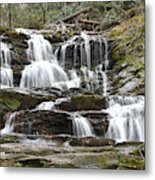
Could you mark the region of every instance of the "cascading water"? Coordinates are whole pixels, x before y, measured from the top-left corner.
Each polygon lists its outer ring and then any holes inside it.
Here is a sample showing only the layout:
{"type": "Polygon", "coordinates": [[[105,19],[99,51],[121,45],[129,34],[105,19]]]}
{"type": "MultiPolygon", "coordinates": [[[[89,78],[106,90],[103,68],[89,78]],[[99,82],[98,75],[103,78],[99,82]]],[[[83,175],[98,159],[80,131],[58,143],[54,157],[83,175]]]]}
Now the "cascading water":
{"type": "Polygon", "coordinates": [[[95,86],[98,86],[98,79],[97,74],[93,71],[89,70],[88,68],[83,66],[84,67],[80,67],[82,68],[80,69],[83,75],[83,79],[86,85],[87,90],[92,91],[90,92],[94,92],[95,88],[95,86]]]}
{"type": "Polygon", "coordinates": [[[66,62],[66,50],[69,46],[74,45],[75,45],[75,42],[78,37],[79,36],[73,36],[73,37],[64,43],[61,47],[61,63],[63,68],[65,68],[66,62]]]}
{"type": "Polygon", "coordinates": [[[13,130],[13,121],[15,117],[19,112],[14,112],[9,114],[8,115],[7,119],[5,125],[5,126],[0,132],[0,134],[8,134],[12,132],[13,130]]]}
{"type": "Polygon", "coordinates": [[[57,56],[63,67],[67,66],[66,63],[67,56],[68,50],[69,48],[74,50],[72,58],[72,67],[76,68],[78,63],[80,63],[80,68],[83,78],[85,84],[87,89],[92,92],[96,89],[99,84],[98,79],[101,79],[103,88],[103,95],[107,97],[108,87],[108,81],[106,73],[109,62],[108,59],[108,44],[106,40],[106,39],[99,35],[93,35],[95,36],[88,35],[86,31],[82,31],[80,35],[73,36],[73,37],[64,43],[61,47],[60,55],[59,57],[58,52],[59,48],[55,50],[55,54],[57,54],[57,56]],[[98,58],[99,63],[98,67],[96,71],[91,70],[92,66],[93,59],[92,54],[93,48],[92,50],[91,42],[98,43],[99,45],[99,51],[98,58]],[[102,77],[100,78],[98,76],[98,75],[102,77]]]}
{"type": "Polygon", "coordinates": [[[28,40],[28,44],[27,55],[28,59],[34,61],[41,61],[45,60],[50,62],[51,60],[52,62],[53,56],[53,52],[51,44],[46,40],[44,38],[41,34],[32,34],[30,39],[28,40]]]}
{"type": "Polygon", "coordinates": [[[50,110],[54,109],[54,102],[53,101],[49,101],[47,102],[43,102],[37,106],[35,110],[50,110]]]}
{"type": "Polygon", "coordinates": [[[30,41],[28,39],[28,44],[29,46],[27,50],[27,57],[32,61],[30,65],[26,66],[22,73],[22,77],[20,83],[20,88],[24,88],[41,87],[52,87],[55,83],[60,89],[62,85],[61,82],[65,82],[69,80],[67,75],[64,70],[60,67],[53,53],[52,47],[48,41],[44,39],[44,38],[41,34],[39,35],[33,35],[32,33],[30,41]],[[60,85],[57,83],[60,82],[60,85]]]}
{"type": "MultiPolygon", "coordinates": [[[[30,65],[26,66],[22,73],[22,76],[20,84],[20,88],[45,87],[55,87],[59,88],[63,90],[75,87],[79,88],[83,79],[84,83],[85,81],[87,90],[94,92],[96,88],[102,85],[103,95],[109,99],[109,106],[107,110],[108,114],[109,126],[105,137],[116,139],[119,141],[126,141],[131,140],[144,141],[144,97],[140,96],[133,97],[119,96],[109,96],[108,92],[109,90],[109,85],[107,75],[109,63],[108,56],[108,43],[106,39],[100,36],[96,36],[92,37],[86,34],[86,32],[82,32],[81,35],[73,37],[62,45],[60,50],[61,58],[60,62],[62,65],[62,67],[59,65],[53,53],[52,47],[48,41],[44,39],[41,34],[33,34],[31,31],[29,35],[31,38],[28,42],[27,56],[31,63],[30,65]],[[96,66],[95,71],[91,69],[93,60],[91,56],[92,47],[91,44],[92,41],[99,43],[99,65],[96,66]],[[67,48],[73,46],[74,51],[73,54],[73,63],[74,69],[68,70],[68,76],[65,71],[67,48]],[[80,55],[80,70],[82,74],[82,80],[75,68],[80,55]]],[[[13,83],[10,66],[11,59],[9,49],[5,43],[1,43],[1,64],[2,84],[11,86],[13,83]],[[2,69],[4,69],[10,71],[10,74],[2,69]]],[[[73,129],[74,135],[79,136],[94,136],[92,128],[88,120],[77,113],[71,113],[73,120],[73,129]]],[[[43,102],[34,110],[53,110],[56,102],[43,102]]],[[[12,123],[13,115],[8,120],[5,128],[0,132],[2,133],[10,131],[10,124],[12,123]]],[[[58,48],[55,52],[56,56],[59,56],[59,51],[58,48]]]]}
{"type": "Polygon", "coordinates": [[[93,133],[93,129],[91,125],[88,120],[84,117],[80,116],[78,113],[74,113],[73,116],[73,134],[76,136],[80,137],[95,136],[94,131],[93,133]]]}
{"type": "Polygon", "coordinates": [[[32,62],[30,65],[26,66],[22,73],[22,77],[20,83],[20,88],[24,88],[41,87],[51,87],[55,84],[53,83],[62,82],[68,81],[68,77],[67,75],[61,67],[56,63],[50,63],[46,61],[40,61],[38,62],[32,62]]]}
{"type": "Polygon", "coordinates": [[[144,141],[144,97],[142,96],[130,97],[132,96],[126,97],[128,96],[119,96],[115,97],[111,96],[110,98],[109,107],[107,110],[107,111],[109,114],[109,127],[106,135],[107,137],[115,139],[119,141],[126,141],[133,140],[140,141],[144,141]]]}
{"type": "Polygon", "coordinates": [[[81,32],[81,36],[84,40],[85,50],[86,54],[87,64],[88,69],[92,68],[91,67],[91,56],[90,52],[91,54],[90,41],[90,36],[88,36],[85,32],[81,32]]]}
{"type": "Polygon", "coordinates": [[[10,69],[11,58],[11,54],[8,46],[6,46],[8,45],[2,42],[0,42],[0,77],[1,75],[0,79],[0,83],[1,87],[3,86],[12,87],[13,85],[13,72],[11,68],[10,69]]]}
{"type": "MultiPolygon", "coordinates": [[[[93,128],[89,122],[85,117],[83,117],[76,112],[76,113],[71,114],[73,126],[73,135],[80,137],[95,136],[93,129],[93,128]]],[[[35,110],[54,110],[55,108],[55,104],[57,104],[63,101],[66,101],[66,99],[57,99],[57,101],[55,102],[52,101],[44,102],[38,105],[35,110]]]]}

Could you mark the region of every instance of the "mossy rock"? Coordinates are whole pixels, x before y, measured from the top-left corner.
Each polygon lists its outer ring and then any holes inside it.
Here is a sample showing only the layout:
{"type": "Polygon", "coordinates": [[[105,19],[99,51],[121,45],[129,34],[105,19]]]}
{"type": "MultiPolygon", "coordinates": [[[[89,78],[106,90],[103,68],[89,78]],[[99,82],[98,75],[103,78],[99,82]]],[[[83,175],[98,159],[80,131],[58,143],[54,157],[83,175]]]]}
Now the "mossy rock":
{"type": "Polygon", "coordinates": [[[20,104],[20,103],[17,99],[13,98],[11,99],[7,97],[0,97],[0,103],[6,106],[7,107],[8,107],[13,110],[15,110],[19,108],[20,104]]]}
{"type": "Polygon", "coordinates": [[[12,110],[30,109],[31,109],[37,106],[41,101],[42,103],[42,100],[38,98],[36,98],[31,95],[18,93],[18,92],[7,90],[0,90],[0,103],[4,105],[12,110]]]}
{"type": "MultiPolygon", "coordinates": [[[[129,18],[125,20],[119,25],[111,29],[106,33],[107,37],[111,40],[111,56],[114,61],[113,65],[113,69],[112,76],[115,72],[116,76],[112,81],[112,86],[114,90],[114,94],[118,93],[123,94],[120,90],[120,88],[124,86],[129,81],[128,78],[122,77],[121,76],[120,72],[126,71],[129,77],[130,76],[131,76],[130,80],[138,78],[139,82],[143,82],[143,86],[133,89],[130,93],[131,95],[131,93],[136,95],[142,92],[143,92],[144,80],[144,34],[145,30],[144,25],[144,13],[142,10],[139,15],[139,13],[134,16],[129,18]],[[128,66],[129,67],[122,67],[122,66],[125,62],[128,66]],[[124,82],[126,78],[128,81],[124,82]]],[[[122,92],[127,94],[129,92],[122,92]]],[[[140,84],[142,83],[137,83],[140,84]]]]}
{"type": "Polygon", "coordinates": [[[67,168],[72,169],[79,168],[73,164],[69,163],[64,163],[66,164],[52,164],[51,167],[54,168],[67,168]]]}
{"type": "Polygon", "coordinates": [[[37,168],[42,167],[43,168],[47,168],[51,167],[50,162],[51,164],[51,161],[43,158],[28,158],[24,159],[18,160],[18,162],[21,166],[22,167],[32,167],[37,168]]]}
{"type": "Polygon", "coordinates": [[[8,135],[1,135],[0,138],[0,144],[11,143],[15,143],[19,142],[19,137],[18,136],[8,135]]]}
{"type": "Polygon", "coordinates": [[[0,26],[0,33],[2,34],[7,31],[8,31],[8,28],[4,27],[5,26],[0,26]]]}
{"type": "MultiPolygon", "coordinates": [[[[19,40],[26,39],[26,40],[30,38],[28,35],[21,33],[19,33],[14,30],[10,31],[6,31],[2,34],[5,36],[9,37],[10,39],[19,40]]],[[[13,41],[12,41],[13,43],[15,42],[13,41]]]]}
{"type": "Polygon", "coordinates": [[[100,96],[94,95],[81,95],[79,96],[73,96],[71,99],[71,103],[75,109],[80,110],[100,110],[106,107],[107,107],[107,103],[106,99],[100,96]]]}
{"type": "Polygon", "coordinates": [[[145,168],[145,160],[143,158],[135,156],[127,155],[125,157],[125,155],[120,158],[119,168],[117,169],[125,169],[140,170],[144,170],[145,168]]]}

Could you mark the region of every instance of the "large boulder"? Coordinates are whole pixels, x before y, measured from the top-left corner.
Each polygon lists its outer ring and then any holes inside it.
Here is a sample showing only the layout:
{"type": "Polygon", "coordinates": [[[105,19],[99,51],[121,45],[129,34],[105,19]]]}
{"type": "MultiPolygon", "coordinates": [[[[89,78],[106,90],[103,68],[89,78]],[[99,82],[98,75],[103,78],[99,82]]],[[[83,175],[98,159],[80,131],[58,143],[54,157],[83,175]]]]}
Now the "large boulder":
{"type": "Polygon", "coordinates": [[[53,100],[55,99],[55,95],[50,94],[46,94],[44,95],[43,93],[39,94],[39,93],[34,91],[28,92],[22,92],[18,89],[11,88],[13,89],[1,89],[0,92],[0,104],[4,105],[5,106],[11,110],[18,110],[33,109],[39,104],[43,101],[53,100]]]}
{"type": "Polygon", "coordinates": [[[115,143],[115,140],[107,138],[101,137],[97,137],[93,136],[95,137],[88,137],[74,138],[70,141],[70,145],[75,146],[90,146],[92,147],[97,146],[95,147],[99,146],[112,145],[116,144],[115,143]]]}
{"type": "Polygon", "coordinates": [[[32,134],[46,135],[63,134],[72,134],[72,118],[71,118],[69,113],[58,111],[24,111],[15,117],[14,122],[14,129],[13,131],[17,133],[32,134]]]}
{"type": "Polygon", "coordinates": [[[105,98],[101,96],[95,95],[80,95],[76,96],[72,96],[70,100],[61,102],[61,103],[57,105],[57,108],[61,110],[72,111],[90,110],[101,110],[106,108],[107,106],[107,102],[106,98],[105,98]]]}

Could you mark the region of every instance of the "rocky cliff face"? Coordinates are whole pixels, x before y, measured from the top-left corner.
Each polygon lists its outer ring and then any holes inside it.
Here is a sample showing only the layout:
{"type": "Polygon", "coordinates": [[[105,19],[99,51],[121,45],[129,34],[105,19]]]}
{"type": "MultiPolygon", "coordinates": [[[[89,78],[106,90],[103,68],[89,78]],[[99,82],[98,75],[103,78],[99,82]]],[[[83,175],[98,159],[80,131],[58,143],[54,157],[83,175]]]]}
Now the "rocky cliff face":
{"type": "Polygon", "coordinates": [[[143,8],[140,12],[135,9],[133,13],[136,15],[124,21],[119,25],[111,29],[106,32],[107,37],[111,40],[111,59],[112,57],[114,63],[113,64],[112,72],[108,74],[110,78],[111,76],[111,81],[112,93],[116,94],[131,95],[137,95],[139,94],[144,95],[144,63],[145,65],[144,56],[144,50],[145,52],[144,41],[145,36],[144,33],[144,19],[143,8]]]}

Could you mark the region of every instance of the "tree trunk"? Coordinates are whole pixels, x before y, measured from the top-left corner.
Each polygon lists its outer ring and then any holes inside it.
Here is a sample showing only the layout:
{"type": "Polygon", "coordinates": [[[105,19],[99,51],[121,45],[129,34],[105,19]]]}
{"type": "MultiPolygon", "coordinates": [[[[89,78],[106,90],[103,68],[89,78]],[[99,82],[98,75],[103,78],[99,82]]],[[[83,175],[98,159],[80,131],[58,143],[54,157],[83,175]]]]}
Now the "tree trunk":
{"type": "Polygon", "coordinates": [[[8,21],[9,25],[9,30],[13,29],[12,28],[12,18],[11,5],[8,5],[8,11],[9,9],[8,14],[9,12],[8,17],[8,19],[9,23],[8,21]]]}

